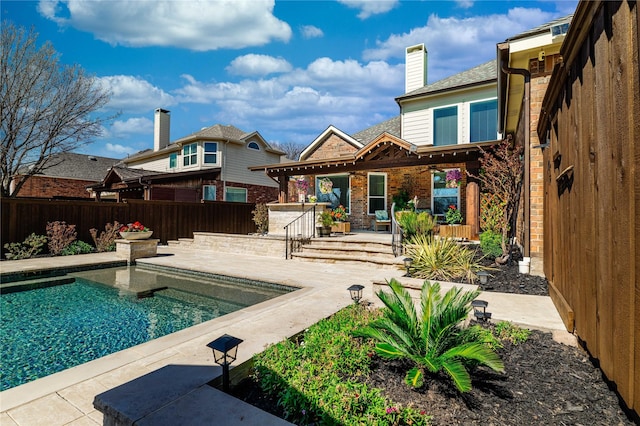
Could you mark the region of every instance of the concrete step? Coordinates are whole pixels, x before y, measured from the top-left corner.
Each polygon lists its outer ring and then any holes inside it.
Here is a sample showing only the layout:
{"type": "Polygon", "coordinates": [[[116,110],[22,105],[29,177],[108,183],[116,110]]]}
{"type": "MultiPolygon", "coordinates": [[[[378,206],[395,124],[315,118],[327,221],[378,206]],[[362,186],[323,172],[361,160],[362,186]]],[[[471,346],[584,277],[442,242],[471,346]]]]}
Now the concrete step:
{"type": "Polygon", "coordinates": [[[327,237],[329,238],[318,238],[312,239],[310,244],[304,246],[306,247],[313,246],[339,248],[339,249],[346,248],[360,248],[364,250],[368,250],[370,249],[382,252],[387,251],[391,254],[392,250],[391,240],[388,242],[380,242],[364,240],[351,239],[347,240],[346,239],[327,237]]]}
{"type": "Polygon", "coordinates": [[[167,241],[167,245],[171,247],[181,247],[185,248],[194,246],[193,245],[193,241],[195,241],[191,238],[180,238],[177,240],[171,240],[167,241]]]}
{"type": "Polygon", "coordinates": [[[387,257],[394,258],[391,247],[364,247],[353,245],[341,247],[330,244],[319,244],[314,243],[303,246],[303,251],[307,253],[320,253],[328,255],[338,255],[342,254],[359,256],[358,255],[387,257]]]}
{"type": "Polygon", "coordinates": [[[303,250],[302,252],[292,253],[292,258],[301,261],[329,263],[368,264],[379,268],[392,269],[404,269],[402,258],[396,258],[392,256],[382,256],[349,253],[345,254],[328,254],[313,252],[308,252],[303,250]]]}

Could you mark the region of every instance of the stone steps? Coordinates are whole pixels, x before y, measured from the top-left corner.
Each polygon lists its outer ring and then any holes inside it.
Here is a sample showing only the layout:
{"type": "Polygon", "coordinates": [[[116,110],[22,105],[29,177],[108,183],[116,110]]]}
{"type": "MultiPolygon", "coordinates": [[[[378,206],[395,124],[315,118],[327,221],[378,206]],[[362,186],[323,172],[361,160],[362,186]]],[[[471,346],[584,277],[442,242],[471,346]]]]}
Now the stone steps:
{"type": "Polygon", "coordinates": [[[402,257],[397,258],[393,255],[391,243],[352,239],[337,239],[321,238],[319,239],[313,239],[310,244],[303,245],[301,252],[292,253],[292,258],[302,261],[333,263],[366,264],[381,268],[398,269],[403,269],[402,257]]]}

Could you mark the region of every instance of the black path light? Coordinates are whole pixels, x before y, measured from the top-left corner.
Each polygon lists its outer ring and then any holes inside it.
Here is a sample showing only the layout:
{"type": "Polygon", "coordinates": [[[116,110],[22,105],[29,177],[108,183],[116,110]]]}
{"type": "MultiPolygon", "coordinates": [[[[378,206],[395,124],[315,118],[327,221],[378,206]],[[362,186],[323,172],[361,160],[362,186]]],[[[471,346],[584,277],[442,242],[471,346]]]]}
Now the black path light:
{"type": "Polygon", "coordinates": [[[356,284],[355,284],[353,285],[352,285],[347,289],[350,293],[351,298],[355,303],[359,303],[359,302],[362,298],[362,292],[364,288],[364,286],[356,284]]]}
{"type": "Polygon", "coordinates": [[[413,259],[409,257],[407,257],[403,259],[404,266],[406,270],[406,276],[408,277],[412,276],[410,274],[410,268],[413,261],[413,259]]]}
{"type": "Polygon", "coordinates": [[[213,350],[214,358],[215,362],[222,367],[223,373],[223,391],[228,393],[229,387],[229,365],[236,360],[238,345],[244,340],[225,334],[206,345],[213,350]]]}

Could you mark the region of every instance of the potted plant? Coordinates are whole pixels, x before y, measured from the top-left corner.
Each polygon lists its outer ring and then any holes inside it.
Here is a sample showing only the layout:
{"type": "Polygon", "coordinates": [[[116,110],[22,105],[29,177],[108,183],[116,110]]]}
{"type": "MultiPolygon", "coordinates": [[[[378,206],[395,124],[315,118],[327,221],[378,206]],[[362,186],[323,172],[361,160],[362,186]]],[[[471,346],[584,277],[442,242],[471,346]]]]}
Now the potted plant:
{"type": "Polygon", "coordinates": [[[153,231],[148,228],[138,221],[124,225],[119,228],[119,233],[123,239],[134,240],[148,239],[152,235],[153,231]]]}
{"type": "Polygon", "coordinates": [[[445,215],[445,219],[448,225],[459,225],[462,221],[462,216],[460,210],[456,208],[456,206],[452,204],[453,205],[449,205],[449,207],[445,215]]]}
{"type": "Polygon", "coordinates": [[[309,188],[309,182],[303,177],[299,177],[296,181],[295,185],[298,191],[298,194],[299,202],[304,202],[307,193],[309,188]]]}
{"type": "Polygon", "coordinates": [[[332,210],[331,211],[331,215],[335,223],[332,227],[332,232],[339,232],[345,234],[350,232],[350,228],[349,219],[347,212],[343,205],[339,205],[339,206],[332,210]]]}
{"type": "Polygon", "coordinates": [[[449,188],[455,188],[459,186],[460,186],[462,179],[462,175],[459,169],[454,169],[446,172],[446,187],[449,188]]]}
{"type": "Polygon", "coordinates": [[[334,223],[334,221],[331,210],[326,210],[321,213],[317,215],[317,230],[319,236],[329,236],[331,232],[331,227],[334,223]]]}

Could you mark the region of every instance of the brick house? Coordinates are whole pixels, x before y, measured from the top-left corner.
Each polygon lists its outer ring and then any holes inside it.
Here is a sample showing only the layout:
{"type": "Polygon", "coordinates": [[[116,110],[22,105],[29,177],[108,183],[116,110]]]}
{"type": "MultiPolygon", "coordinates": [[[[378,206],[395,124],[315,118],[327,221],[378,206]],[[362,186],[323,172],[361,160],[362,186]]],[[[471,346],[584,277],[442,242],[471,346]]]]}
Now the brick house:
{"type": "MultiPolygon", "coordinates": [[[[67,152],[52,155],[46,161],[41,171],[28,177],[16,195],[18,197],[32,197],[66,199],[90,199],[92,195],[86,187],[101,181],[107,171],[114,165],[120,161],[119,159],[82,154],[67,152]]],[[[24,178],[27,173],[26,168],[22,173],[13,177],[12,192],[16,182],[24,178]]]]}
{"type": "Polygon", "coordinates": [[[268,162],[280,162],[285,153],[270,146],[257,131],[248,133],[230,125],[214,125],[169,143],[169,111],[157,108],[155,115],[154,148],[143,151],[127,158],[107,173],[99,184],[90,187],[99,200],[103,192],[116,192],[118,201],[125,199],[163,200],[188,202],[219,201],[262,203],[276,200],[279,186],[269,177],[249,172],[247,167],[268,162]]]}
{"type": "Polygon", "coordinates": [[[499,142],[501,138],[497,131],[497,80],[496,61],[491,61],[432,84],[427,84],[427,53],[423,44],[406,48],[406,71],[405,94],[395,98],[400,107],[400,115],[351,135],[330,126],[305,148],[298,162],[254,167],[255,171],[262,170],[280,183],[279,203],[297,201],[297,196],[291,193],[290,179],[302,176],[309,181],[311,193],[319,197],[318,201],[324,201],[318,189],[320,179],[329,178],[333,184],[333,200],[337,199],[348,211],[352,229],[370,229],[376,210],[389,211],[394,200],[403,195],[418,199],[418,208],[430,210],[441,221],[449,205],[453,204],[461,210],[466,224],[471,225],[474,234],[479,233],[479,197],[478,184],[467,178],[466,171],[477,173],[479,165],[480,148],[486,148],[499,142]],[[447,171],[460,171],[459,185],[447,185],[447,171]]]}
{"type": "Polygon", "coordinates": [[[531,272],[543,276],[543,251],[544,247],[543,206],[544,191],[543,178],[543,151],[546,141],[540,141],[536,130],[543,101],[554,66],[562,61],[560,50],[573,16],[569,15],[552,21],[514,36],[497,45],[498,66],[498,119],[499,131],[515,135],[516,141],[525,147],[524,159],[525,163],[523,189],[520,214],[516,236],[523,249],[523,255],[531,258],[531,272]]]}

